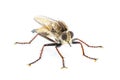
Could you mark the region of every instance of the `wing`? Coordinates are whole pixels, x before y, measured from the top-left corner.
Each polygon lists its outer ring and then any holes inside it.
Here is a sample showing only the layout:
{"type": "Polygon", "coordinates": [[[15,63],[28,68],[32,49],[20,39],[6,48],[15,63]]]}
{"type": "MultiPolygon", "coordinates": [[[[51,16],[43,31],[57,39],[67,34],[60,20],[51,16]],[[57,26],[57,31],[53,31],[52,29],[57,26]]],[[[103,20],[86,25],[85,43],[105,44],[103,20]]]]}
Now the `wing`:
{"type": "Polygon", "coordinates": [[[49,18],[45,16],[37,16],[33,18],[35,19],[34,20],[41,25],[43,26],[37,29],[32,30],[32,32],[34,32],[42,34],[46,36],[49,36],[47,35],[51,36],[52,35],[53,37],[51,30],[52,32],[52,30],[56,25],[57,27],[57,21],[53,19],[49,18]]]}
{"type": "Polygon", "coordinates": [[[43,26],[54,26],[54,24],[57,24],[57,21],[53,19],[49,18],[45,16],[38,16],[34,17],[34,19],[35,21],[43,26]]]}
{"type": "Polygon", "coordinates": [[[37,33],[42,35],[45,36],[53,36],[49,30],[46,26],[45,26],[35,29],[32,30],[33,33],[37,33]]]}
{"type": "Polygon", "coordinates": [[[58,21],[44,16],[38,16],[34,18],[35,21],[43,26],[46,26],[49,30],[50,31],[55,32],[59,32],[59,31],[63,32],[69,29],[67,28],[66,24],[62,21],[58,21]]]}

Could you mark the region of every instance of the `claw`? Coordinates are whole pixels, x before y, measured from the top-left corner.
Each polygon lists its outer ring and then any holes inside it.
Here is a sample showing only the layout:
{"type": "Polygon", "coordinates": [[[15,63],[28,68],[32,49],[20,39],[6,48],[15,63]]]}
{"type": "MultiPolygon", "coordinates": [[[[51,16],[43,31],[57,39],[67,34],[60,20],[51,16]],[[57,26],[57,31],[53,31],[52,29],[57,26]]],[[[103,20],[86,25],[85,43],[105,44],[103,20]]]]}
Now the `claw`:
{"type": "Polygon", "coordinates": [[[18,44],[16,43],[15,41],[14,45],[18,44]]]}
{"type": "Polygon", "coordinates": [[[31,66],[31,64],[28,64],[28,66],[31,66]]]}
{"type": "Polygon", "coordinates": [[[61,69],[67,69],[69,67],[61,67],[61,69]]]}
{"type": "Polygon", "coordinates": [[[94,59],[94,63],[95,62],[99,59],[95,58],[97,59],[94,59]]]}

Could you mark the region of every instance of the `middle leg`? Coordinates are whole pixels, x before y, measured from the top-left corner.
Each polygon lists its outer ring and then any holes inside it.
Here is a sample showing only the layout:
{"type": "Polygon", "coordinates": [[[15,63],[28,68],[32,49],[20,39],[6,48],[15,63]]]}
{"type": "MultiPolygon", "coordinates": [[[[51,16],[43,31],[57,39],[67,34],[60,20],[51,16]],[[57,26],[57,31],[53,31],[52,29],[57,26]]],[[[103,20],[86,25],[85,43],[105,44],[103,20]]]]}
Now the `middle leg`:
{"type": "Polygon", "coordinates": [[[55,43],[52,43],[48,44],[44,44],[41,50],[39,58],[32,62],[28,64],[30,66],[40,60],[42,56],[44,47],[47,46],[55,46],[57,44],[55,43]]]}

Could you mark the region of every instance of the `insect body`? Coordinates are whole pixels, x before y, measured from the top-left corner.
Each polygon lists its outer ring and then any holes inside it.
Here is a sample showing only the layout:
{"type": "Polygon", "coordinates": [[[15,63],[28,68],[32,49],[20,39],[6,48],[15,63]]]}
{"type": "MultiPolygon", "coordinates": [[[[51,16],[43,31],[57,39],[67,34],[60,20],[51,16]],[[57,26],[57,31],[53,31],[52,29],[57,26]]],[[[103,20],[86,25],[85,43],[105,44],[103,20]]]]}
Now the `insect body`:
{"type": "Polygon", "coordinates": [[[44,16],[39,16],[41,17],[35,17],[34,20],[40,24],[41,26],[42,24],[42,27],[35,29],[32,30],[33,33],[38,33],[28,42],[16,42],[16,44],[30,44],[38,35],[43,37],[52,42],[53,43],[45,44],[44,44],[41,50],[40,55],[38,59],[28,64],[30,65],[35,63],[39,60],[41,59],[44,47],[47,46],[55,46],[55,48],[62,59],[62,66],[63,68],[67,67],[65,65],[64,58],[58,49],[58,47],[66,43],[70,45],[71,47],[71,44],[80,44],[82,49],[83,56],[84,56],[88,58],[96,61],[98,59],[90,57],[86,55],[85,56],[83,45],[81,44],[84,44],[89,47],[95,48],[99,48],[99,47],[101,48],[102,46],[91,46],[86,43],[83,41],[77,38],[73,38],[73,32],[68,30],[68,28],[66,24],[62,21],[52,19],[44,16]]]}
{"type": "Polygon", "coordinates": [[[41,35],[41,36],[49,38],[54,37],[54,41],[57,43],[61,43],[61,44],[65,43],[69,43],[69,45],[72,37],[73,37],[73,33],[70,31],[68,31],[68,29],[65,23],[61,21],[54,20],[46,17],[36,17],[34,18],[35,20],[36,21],[44,27],[42,27],[37,29],[33,29],[32,32],[35,32],[41,35]]]}

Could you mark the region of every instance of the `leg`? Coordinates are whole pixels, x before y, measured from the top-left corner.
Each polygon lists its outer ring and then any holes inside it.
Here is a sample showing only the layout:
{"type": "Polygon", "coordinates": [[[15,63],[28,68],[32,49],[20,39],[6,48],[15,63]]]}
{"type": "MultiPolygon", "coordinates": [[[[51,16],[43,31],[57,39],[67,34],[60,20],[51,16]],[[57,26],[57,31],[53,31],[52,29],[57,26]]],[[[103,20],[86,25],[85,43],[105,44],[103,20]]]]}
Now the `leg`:
{"type": "Polygon", "coordinates": [[[56,42],[55,41],[51,39],[46,36],[39,34],[37,34],[28,42],[15,42],[15,44],[31,44],[32,41],[39,35],[42,37],[43,37],[48,40],[52,42],[56,42]]]}
{"type": "Polygon", "coordinates": [[[58,53],[62,59],[62,63],[63,67],[62,68],[68,68],[66,67],[65,67],[64,58],[62,55],[59,51],[57,47],[58,46],[55,47],[58,53]]]}
{"type": "Polygon", "coordinates": [[[49,43],[51,44],[47,44],[43,45],[40,55],[38,59],[28,64],[30,66],[40,60],[42,56],[44,47],[47,46],[57,46],[55,47],[58,53],[62,59],[62,61],[63,67],[61,68],[66,68],[64,62],[64,58],[61,54],[57,48],[57,47],[61,45],[62,44],[53,43],[49,43]]]}
{"type": "Polygon", "coordinates": [[[80,44],[81,46],[82,51],[83,55],[84,56],[88,58],[96,61],[97,59],[98,58],[93,58],[88,56],[85,54],[83,46],[81,42],[71,42],[74,44],[80,44]]]}
{"type": "Polygon", "coordinates": [[[15,44],[31,44],[31,42],[39,35],[37,34],[28,42],[15,42],[15,44]]]}
{"type": "Polygon", "coordinates": [[[43,45],[43,47],[42,47],[40,55],[38,59],[28,64],[30,66],[40,60],[42,56],[44,47],[47,46],[55,46],[57,44],[55,43],[52,43],[48,44],[43,45]]]}
{"type": "Polygon", "coordinates": [[[102,46],[92,46],[79,39],[77,38],[75,38],[72,40],[73,42],[77,40],[81,42],[87,46],[93,48],[102,48],[102,46]]]}

